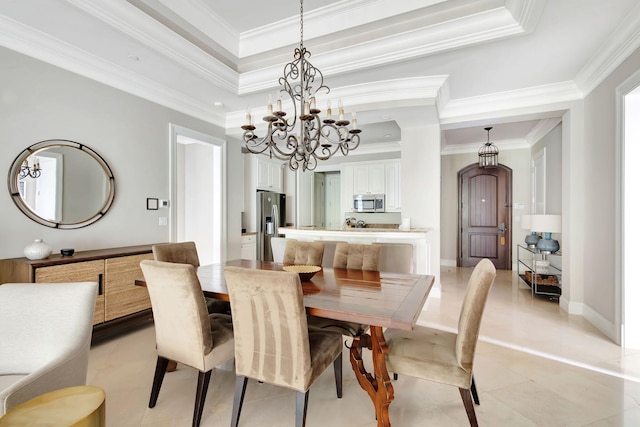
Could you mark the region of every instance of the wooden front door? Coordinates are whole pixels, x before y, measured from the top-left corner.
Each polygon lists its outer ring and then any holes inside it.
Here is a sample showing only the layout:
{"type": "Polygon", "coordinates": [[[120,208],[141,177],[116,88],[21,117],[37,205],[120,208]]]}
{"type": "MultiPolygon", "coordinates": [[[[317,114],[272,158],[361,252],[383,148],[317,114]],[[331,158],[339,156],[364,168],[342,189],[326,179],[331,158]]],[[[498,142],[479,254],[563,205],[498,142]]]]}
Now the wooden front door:
{"type": "Polygon", "coordinates": [[[497,168],[479,168],[477,164],[473,164],[458,172],[459,212],[458,266],[465,267],[474,267],[483,257],[491,260],[497,269],[511,270],[511,194],[512,172],[510,168],[500,164],[497,168]]]}

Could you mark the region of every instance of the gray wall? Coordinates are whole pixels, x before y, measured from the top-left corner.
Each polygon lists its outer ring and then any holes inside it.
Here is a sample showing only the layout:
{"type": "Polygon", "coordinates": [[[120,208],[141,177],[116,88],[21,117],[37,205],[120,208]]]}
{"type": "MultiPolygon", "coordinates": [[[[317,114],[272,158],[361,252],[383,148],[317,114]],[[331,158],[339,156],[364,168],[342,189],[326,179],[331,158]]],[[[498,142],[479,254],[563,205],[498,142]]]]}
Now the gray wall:
{"type": "Polygon", "coordinates": [[[584,233],[585,242],[583,270],[584,284],[584,305],[609,322],[615,323],[615,238],[615,198],[616,190],[615,149],[616,127],[616,88],[629,77],[640,69],[640,50],[636,50],[631,56],[586,97],[584,104],[584,181],[583,186],[584,210],[578,214],[583,216],[584,228],[575,232],[584,233]]]}
{"type": "MultiPolygon", "coordinates": [[[[28,219],[17,209],[6,190],[0,192],[0,258],[23,256],[23,248],[34,239],[42,238],[51,245],[54,251],[67,247],[83,250],[169,241],[169,227],[158,225],[158,216],[169,216],[169,210],[146,211],[146,197],[170,198],[169,165],[169,124],[172,123],[225,139],[224,129],[177,112],[4,48],[0,48],[0,171],[7,173],[14,158],[26,147],[41,140],[55,138],[72,140],[86,144],[103,156],[112,169],[116,182],[116,196],[114,204],[105,217],[89,227],[76,230],[58,230],[42,226],[28,219]]],[[[229,234],[228,257],[239,257],[241,199],[236,195],[241,194],[241,179],[232,174],[241,171],[240,148],[228,143],[228,218],[229,234]]]]}

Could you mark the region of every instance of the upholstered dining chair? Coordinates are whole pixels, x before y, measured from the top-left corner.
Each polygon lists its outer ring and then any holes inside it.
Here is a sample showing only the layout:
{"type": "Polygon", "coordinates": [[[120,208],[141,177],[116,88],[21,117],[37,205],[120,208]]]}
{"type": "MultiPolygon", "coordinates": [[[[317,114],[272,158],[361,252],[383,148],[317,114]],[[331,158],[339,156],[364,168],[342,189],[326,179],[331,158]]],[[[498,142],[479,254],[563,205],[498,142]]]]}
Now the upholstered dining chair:
{"type": "MultiPolygon", "coordinates": [[[[379,271],[379,267],[381,246],[370,244],[352,244],[344,242],[340,242],[336,244],[333,266],[334,269],[345,269],[369,271],[379,271]]],[[[314,316],[309,316],[308,322],[310,326],[326,330],[330,330],[354,337],[363,333],[368,329],[369,325],[346,321],[330,319],[314,316]]]]}
{"type": "Polygon", "coordinates": [[[373,245],[380,246],[380,252],[378,270],[381,271],[396,273],[404,273],[409,274],[413,273],[413,261],[414,245],[407,243],[373,243],[373,245]]]}
{"type": "MultiPolygon", "coordinates": [[[[195,242],[190,241],[186,242],[170,243],[152,245],[152,251],[156,261],[168,262],[185,264],[189,264],[193,266],[197,269],[200,265],[199,258],[195,242]]],[[[228,302],[213,298],[205,298],[208,313],[230,313],[230,307],[228,302]]]]}
{"type": "Polygon", "coordinates": [[[296,426],[301,427],[305,425],[309,389],[312,384],[329,365],[333,363],[338,398],[342,398],[342,352],[341,335],[333,332],[308,328],[300,280],[298,274],[281,271],[254,270],[237,267],[226,267],[224,273],[233,313],[233,320],[235,336],[236,387],[233,405],[231,427],[237,427],[239,420],[248,378],[296,390],[296,426]]]}
{"type": "Polygon", "coordinates": [[[385,336],[389,351],[387,355],[387,367],[389,372],[416,377],[458,387],[471,426],[478,426],[473,403],[479,404],[473,373],[473,364],[481,320],[489,292],[496,275],[496,269],[490,260],[484,258],[475,267],[469,279],[458,322],[458,332],[454,333],[425,327],[417,327],[411,332],[387,329],[385,336]]]}
{"type": "Polygon", "coordinates": [[[304,241],[291,240],[287,241],[282,263],[286,264],[309,265],[321,266],[324,252],[324,244],[321,242],[312,242],[304,241]]]}
{"type": "Polygon", "coordinates": [[[372,244],[361,244],[339,243],[336,247],[334,259],[333,268],[350,269],[370,271],[379,271],[381,246],[372,244]]]}
{"type": "Polygon", "coordinates": [[[95,305],[98,288],[98,282],[74,282],[70,283],[14,283],[0,285],[0,299],[2,306],[0,312],[0,417],[9,410],[42,394],[59,389],[86,384],[87,371],[95,305]]]}
{"type": "Polygon", "coordinates": [[[199,370],[192,426],[199,427],[212,370],[216,366],[234,357],[234,342],[231,316],[223,314],[211,314],[207,312],[204,296],[194,267],[190,264],[171,263],[158,261],[145,260],[140,263],[146,281],[151,301],[155,327],[157,354],[156,368],[148,408],[155,408],[168,363],[171,359],[199,370]]]}
{"type": "Polygon", "coordinates": [[[322,262],[322,267],[326,267],[331,268],[333,267],[334,258],[337,244],[340,243],[347,243],[343,241],[337,241],[319,240],[315,242],[321,242],[324,246],[324,250],[322,262]]]}

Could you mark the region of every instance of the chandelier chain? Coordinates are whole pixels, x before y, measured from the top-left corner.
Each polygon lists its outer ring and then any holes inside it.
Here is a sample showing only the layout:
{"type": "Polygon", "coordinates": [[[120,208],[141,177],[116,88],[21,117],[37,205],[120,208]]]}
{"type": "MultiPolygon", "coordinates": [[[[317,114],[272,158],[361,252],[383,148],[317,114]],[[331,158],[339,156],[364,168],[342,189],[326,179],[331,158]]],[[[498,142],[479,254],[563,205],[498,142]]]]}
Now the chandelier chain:
{"type": "Polygon", "coordinates": [[[303,45],[303,0],[301,0],[300,3],[300,48],[302,51],[303,45]]]}

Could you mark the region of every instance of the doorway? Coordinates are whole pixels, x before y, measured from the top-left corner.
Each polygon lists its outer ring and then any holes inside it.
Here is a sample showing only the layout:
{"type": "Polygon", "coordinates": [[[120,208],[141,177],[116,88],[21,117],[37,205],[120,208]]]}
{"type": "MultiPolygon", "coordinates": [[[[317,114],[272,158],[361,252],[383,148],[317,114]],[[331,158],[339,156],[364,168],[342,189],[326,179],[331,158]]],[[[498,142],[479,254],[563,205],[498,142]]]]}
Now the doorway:
{"type": "Polygon", "coordinates": [[[474,267],[481,259],[486,258],[490,259],[497,269],[511,270],[511,211],[512,189],[512,170],[508,167],[501,164],[494,168],[480,168],[475,162],[458,172],[458,250],[457,265],[461,267],[474,267]]]}
{"type": "Polygon", "coordinates": [[[640,160],[640,148],[637,143],[640,138],[640,124],[637,119],[640,115],[640,71],[633,76],[618,89],[618,115],[620,135],[617,139],[616,158],[618,174],[616,196],[617,213],[616,218],[616,286],[617,300],[616,305],[619,339],[619,343],[623,348],[640,349],[640,313],[637,309],[637,302],[640,298],[640,291],[634,278],[636,276],[635,263],[640,252],[635,243],[640,235],[640,227],[634,219],[638,217],[640,210],[634,201],[637,197],[637,190],[635,185],[640,179],[640,171],[637,165],[640,160]]]}
{"type": "Polygon", "coordinates": [[[195,131],[171,124],[171,201],[171,242],[195,241],[201,264],[219,263],[226,260],[226,201],[226,141],[195,131]]]}
{"type": "Polygon", "coordinates": [[[342,228],[343,216],[341,212],[341,195],[340,172],[336,171],[328,171],[326,172],[316,172],[313,174],[314,184],[314,210],[313,223],[316,227],[333,230],[342,228]]]}

